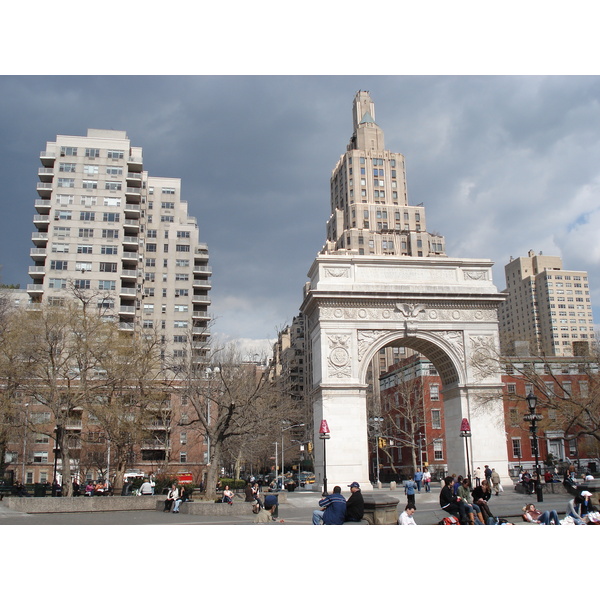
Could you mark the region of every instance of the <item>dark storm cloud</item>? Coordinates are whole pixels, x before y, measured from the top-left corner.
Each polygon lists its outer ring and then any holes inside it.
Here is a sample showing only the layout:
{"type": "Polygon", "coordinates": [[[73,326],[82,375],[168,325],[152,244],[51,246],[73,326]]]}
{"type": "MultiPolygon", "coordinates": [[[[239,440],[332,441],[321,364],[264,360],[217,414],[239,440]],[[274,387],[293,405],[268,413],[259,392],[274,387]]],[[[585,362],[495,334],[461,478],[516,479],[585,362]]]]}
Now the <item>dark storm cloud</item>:
{"type": "Polygon", "coordinates": [[[297,314],[308,269],[324,242],[329,208],[329,176],[351,135],[352,100],[357,89],[369,89],[376,104],[376,120],[385,133],[387,147],[406,156],[409,203],[426,205],[428,229],[445,234],[449,255],[496,260],[495,281],[500,290],[504,287],[503,266],[510,256],[524,255],[529,249],[562,256],[566,268],[590,270],[593,298],[600,299],[600,247],[596,233],[600,224],[600,139],[600,79],[596,77],[270,76],[170,76],[10,77],[0,77],[1,199],[0,274],[3,282],[27,284],[39,152],[58,134],[85,135],[88,128],[125,129],[133,145],[143,147],[145,167],[151,175],[182,178],[182,195],[199,224],[201,241],[208,242],[213,272],[212,310],[217,317],[215,332],[226,337],[254,339],[273,338],[275,330],[297,314]]]}

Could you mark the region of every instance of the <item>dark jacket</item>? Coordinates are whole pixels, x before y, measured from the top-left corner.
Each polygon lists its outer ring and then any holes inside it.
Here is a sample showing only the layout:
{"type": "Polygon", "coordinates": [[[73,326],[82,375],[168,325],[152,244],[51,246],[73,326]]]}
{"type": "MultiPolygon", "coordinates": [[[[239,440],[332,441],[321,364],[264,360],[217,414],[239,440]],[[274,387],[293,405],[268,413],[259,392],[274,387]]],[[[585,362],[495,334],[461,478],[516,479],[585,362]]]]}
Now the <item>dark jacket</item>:
{"type": "Polygon", "coordinates": [[[334,493],[336,494],[331,494],[319,501],[319,506],[324,510],[323,521],[324,525],[341,525],[344,523],[346,512],[346,499],[340,494],[334,493]]]}
{"type": "Polygon", "coordinates": [[[364,515],[364,500],[362,496],[361,490],[360,489],[350,495],[346,503],[346,512],[345,521],[361,521],[364,515]]]}
{"type": "Polygon", "coordinates": [[[457,496],[453,492],[451,487],[445,486],[441,490],[439,499],[440,503],[440,507],[444,509],[450,507],[457,507],[459,501],[457,496]]]}
{"type": "Polygon", "coordinates": [[[482,499],[486,501],[489,501],[491,497],[491,492],[488,488],[488,492],[484,492],[482,486],[479,486],[475,487],[472,493],[472,497],[475,504],[478,500],[482,499]]]}

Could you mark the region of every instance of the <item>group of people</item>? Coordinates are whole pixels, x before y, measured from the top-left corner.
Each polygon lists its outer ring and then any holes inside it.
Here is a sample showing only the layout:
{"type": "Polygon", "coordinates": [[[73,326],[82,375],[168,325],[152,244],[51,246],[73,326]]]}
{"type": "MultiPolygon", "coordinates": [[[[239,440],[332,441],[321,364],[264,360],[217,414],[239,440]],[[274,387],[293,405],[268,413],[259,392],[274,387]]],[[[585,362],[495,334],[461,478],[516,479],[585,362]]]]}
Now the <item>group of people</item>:
{"type": "Polygon", "coordinates": [[[325,496],[319,501],[319,509],[313,511],[312,521],[313,525],[342,525],[346,522],[359,522],[363,519],[364,513],[364,501],[359,483],[355,481],[348,485],[351,494],[347,501],[341,493],[341,487],[336,485],[333,489],[333,493],[325,496]]]}
{"type": "Polygon", "coordinates": [[[84,492],[84,496],[108,496],[111,492],[111,488],[109,482],[101,479],[97,481],[88,481],[85,487],[84,492]]]}
{"type": "Polygon", "coordinates": [[[441,490],[439,498],[440,506],[443,510],[458,519],[460,524],[469,525],[479,525],[496,524],[496,518],[492,513],[488,503],[492,494],[492,489],[488,480],[479,478],[480,483],[474,487],[471,486],[471,481],[469,477],[459,477],[447,476],[444,480],[444,485],[441,490]]]}
{"type": "Polygon", "coordinates": [[[168,512],[179,513],[179,510],[181,503],[189,501],[189,495],[184,485],[179,486],[174,482],[168,492],[165,501],[163,512],[168,512]]]}

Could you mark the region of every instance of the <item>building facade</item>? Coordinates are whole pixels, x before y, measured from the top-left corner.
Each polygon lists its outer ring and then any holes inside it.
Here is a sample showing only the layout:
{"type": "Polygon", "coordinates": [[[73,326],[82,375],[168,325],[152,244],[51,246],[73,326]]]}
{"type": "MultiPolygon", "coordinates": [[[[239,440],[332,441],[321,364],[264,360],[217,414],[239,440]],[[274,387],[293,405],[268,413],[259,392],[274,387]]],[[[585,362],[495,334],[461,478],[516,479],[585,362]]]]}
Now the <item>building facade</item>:
{"type": "Polygon", "coordinates": [[[526,341],[530,343],[531,351],[544,356],[582,356],[590,353],[594,340],[594,325],[587,271],[564,270],[561,257],[547,256],[529,251],[528,256],[512,259],[505,267],[507,300],[501,306],[499,312],[499,325],[503,352],[512,353],[515,341],[526,341]]]}

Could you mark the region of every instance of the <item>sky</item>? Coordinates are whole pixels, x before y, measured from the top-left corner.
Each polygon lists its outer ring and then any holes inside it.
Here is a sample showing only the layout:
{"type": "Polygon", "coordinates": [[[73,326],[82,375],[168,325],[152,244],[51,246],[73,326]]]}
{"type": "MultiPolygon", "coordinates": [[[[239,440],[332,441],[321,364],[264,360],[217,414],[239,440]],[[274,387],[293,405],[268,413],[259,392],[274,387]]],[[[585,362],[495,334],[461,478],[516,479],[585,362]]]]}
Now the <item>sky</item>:
{"type": "Polygon", "coordinates": [[[85,135],[88,128],[125,129],[132,144],[143,148],[145,168],[151,175],[182,178],[182,196],[199,225],[200,240],[208,244],[212,271],[213,333],[218,340],[240,340],[247,352],[260,352],[298,312],[309,267],[324,244],[329,213],[329,178],[352,133],[352,101],[357,90],[369,90],[375,103],[375,120],[384,131],[387,148],[405,155],[409,203],[425,205],[428,229],[445,235],[448,256],[494,260],[494,282],[500,291],[505,287],[504,266],[512,256],[525,256],[529,250],[562,257],[565,268],[588,270],[596,318],[600,318],[600,134],[600,80],[599,76],[355,75],[170,75],[163,76],[107,75],[5,75],[0,78],[0,212],[0,282],[27,285],[40,152],[58,134],[85,135]]]}

